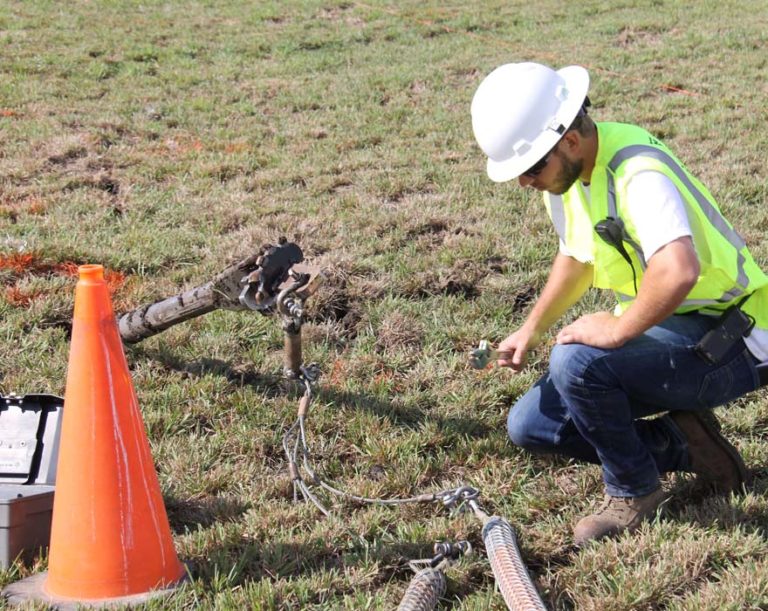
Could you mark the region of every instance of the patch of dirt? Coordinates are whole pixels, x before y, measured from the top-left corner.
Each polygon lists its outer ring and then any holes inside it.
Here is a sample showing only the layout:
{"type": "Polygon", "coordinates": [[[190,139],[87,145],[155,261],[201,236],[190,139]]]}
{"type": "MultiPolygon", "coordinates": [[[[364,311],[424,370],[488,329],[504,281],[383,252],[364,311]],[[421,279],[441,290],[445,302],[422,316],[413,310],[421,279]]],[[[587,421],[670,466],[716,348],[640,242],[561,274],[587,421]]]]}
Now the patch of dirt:
{"type": "Polygon", "coordinates": [[[536,288],[532,286],[527,286],[522,288],[515,293],[514,299],[512,307],[513,311],[517,313],[523,310],[536,299],[538,292],[536,288]]]}
{"type": "Polygon", "coordinates": [[[216,523],[235,520],[249,509],[250,505],[236,499],[205,494],[192,498],[182,499],[171,496],[165,498],[165,503],[169,521],[175,533],[183,533],[191,529],[204,528],[216,523]]]}
{"type": "MultiPolygon", "coordinates": [[[[26,289],[18,285],[20,281],[32,277],[47,277],[52,276],[77,277],[79,264],[71,261],[59,262],[48,262],[35,253],[13,253],[8,255],[0,255],[0,273],[7,272],[8,273],[0,275],[0,282],[6,285],[5,298],[9,304],[19,307],[27,307],[38,298],[47,294],[49,290],[39,288],[33,289],[26,289]]],[[[121,271],[105,270],[105,280],[112,295],[126,283],[126,277],[121,271]]]]}
{"type": "Polygon", "coordinates": [[[649,29],[641,27],[637,28],[630,26],[625,26],[620,31],[617,37],[616,42],[617,46],[624,48],[641,45],[648,46],[657,46],[662,44],[665,32],[659,31],[655,29],[649,29]]]}
{"type": "Polygon", "coordinates": [[[428,90],[428,88],[425,82],[416,80],[411,83],[409,90],[409,97],[418,97],[423,93],[428,90]]]}
{"type": "Polygon", "coordinates": [[[456,263],[451,269],[433,270],[415,274],[405,281],[398,293],[404,296],[422,298],[441,294],[446,295],[458,295],[470,300],[480,296],[479,282],[488,274],[488,269],[473,262],[462,261],[456,263]]]}
{"type": "Polygon", "coordinates": [[[346,12],[353,7],[353,3],[345,2],[342,3],[331,8],[324,8],[319,11],[318,18],[329,21],[340,22],[350,26],[362,27],[366,22],[362,19],[346,12]]]}
{"type": "Polygon", "coordinates": [[[374,148],[382,143],[383,139],[382,136],[374,135],[372,136],[357,138],[351,138],[341,141],[336,144],[336,150],[340,153],[342,153],[353,150],[362,150],[372,148],[374,148]]]}
{"type": "Polygon", "coordinates": [[[47,210],[47,204],[41,196],[34,194],[19,194],[15,195],[4,195],[0,201],[0,218],[7,219],[10,223],[15,224],[18,220],[19,215],[23,213],[31,215],[44,215],[47,210]]]}
{"type": "Polygon", "coordinates": [[[82,133],[54,139],[39,145],[40,156],[44,161],[36,171],[51,174],[63,180],[61,189],[68,191],[83,188],[93,188],[104,192],[113,197],[117,196],[121,191],[120,181],[113,175],[113,162],[103,155],[103,150],[119,141],[125,134],[124,129],[110,126],[107,130],[96,134],[82,133]]]}
{"type": "Polygon", "coordinates": [[[412,226],[402,235],[396,231],[396,226],[389,224],[376,228],[378,235],[382,237],[378,240],[374,249],[374,254],[383,254],[409,246],[415,245],[417,251],[430,252],[439,246],[448,245],[453,241],[457,240],[459,236],[465,236],[470,233],[462,227],[451,228],[447,221],[439,219],[429,219],[412,226]]]}
{"type": "Polygon", "coordinates": [[[63,330],[68,341],[71,337],[73,323],[69,311],[65,314],[55,314],[44,318],[35,325],[39,328],[50,329],[59,329],[63,330]]]}
{"type": "Polygon", "coordinates": [[[449,230],[447,223],[441,220],[435,220],[433,219],[421,224],[418,226],[408,230],[406,234],[406,240],[411,240],[419,236],[430,234],[442,234],[449,230]]]}
{"type": "Polygon", "coordinates": [[[47,158],[48,162],[55,165],[66,165],[76,160],[86,156],[88,153],[86,147],[79,142],[66,142],[56,147],[61,149],[60,151],[50,154],[47,158]]]}
{"type": "Polygon", "coordinates": [[[213,163],[203,168],[202,173],[203,176],[209,177],[221,183],[225,183],[230,181],[242,173],[242,168],[237,165],[226,163],[213,163]]]}
{"type": "Polygon", "coordinates": [[[483,73],[477,68],[468,69],[462,68],[452,69],[451,73],[456,79],[464,83],[470,83],[477,84],[483,77],[483,73]]]}
{"type": "Polygon", "coordinates": [[[342,177],[338,177],[333,179],[328,187],[323,190],[324,192],[329,193],[334,193],[346,191],[353,187],[353,183],[350,179],[342,177]]]}
{"type": "Polygon", "coordinates": [[[68,191],[75,190],[79,188],[94,188],[105,192],[113,196],[119,195],[120,189],[120,185],[118,181],[109,175],[98,173],[93,175],[80,175],[67,182],[63,188],[68,191]]]}
{"type": "Polygon", "coordinates": [[[375,464],[369,468],[367,473],[368,477],[371,481],[380,481],[386,478],[386,469],[383,465],[375,464]]]}
{"type": "Polygon", "coordinates": [[[386,195],[385,199],[387,204],[396,204],[402,201],[410,195],[414,193],[414,190],[408,187],[401,187],[393,190],[386,195]]]}
{"type": "Polygon", "coordinates": [[[341,325],[346,336],[353,338],[356,334],[356,326],[361,318],[361,312],[357,301],[353,298],[349,285],[349,276],[347,272],[339,267],[327,269],[326,278],[317,291],[307,301],[307,321],[318,324],[332,323],[341,325]]]}

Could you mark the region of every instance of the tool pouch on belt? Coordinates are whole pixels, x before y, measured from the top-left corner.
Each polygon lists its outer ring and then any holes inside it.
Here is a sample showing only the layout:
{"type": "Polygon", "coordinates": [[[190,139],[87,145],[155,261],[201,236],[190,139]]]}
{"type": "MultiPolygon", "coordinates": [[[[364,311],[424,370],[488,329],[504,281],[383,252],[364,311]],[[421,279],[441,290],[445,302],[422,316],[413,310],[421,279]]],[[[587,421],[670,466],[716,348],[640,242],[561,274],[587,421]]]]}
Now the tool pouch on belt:
{"type": "Polygon", "coordinates": [[[749,335],[755,324],[754,319],[740,309],[746,298],[724,311],[715,327],[705,334],[695,347],[697,354],[708,363],[714,365],[720,363],[725,356],[738,341],[749,335]]]}

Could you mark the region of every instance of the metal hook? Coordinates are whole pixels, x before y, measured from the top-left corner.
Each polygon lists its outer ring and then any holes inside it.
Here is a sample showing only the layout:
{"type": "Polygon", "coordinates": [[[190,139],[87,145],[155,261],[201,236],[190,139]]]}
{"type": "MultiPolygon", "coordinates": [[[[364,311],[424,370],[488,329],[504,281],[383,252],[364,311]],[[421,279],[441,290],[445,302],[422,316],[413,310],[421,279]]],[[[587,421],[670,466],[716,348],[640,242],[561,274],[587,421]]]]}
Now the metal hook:
{"type": "Polygon", "coordinates": [[[474,500],[479,497],[479,490],[476,489],[470,486],[462,486],[449,492],[443,496],[442,501],[445,506],[449,508],[452,514],[460,512],[466,502],[474,500]]]}

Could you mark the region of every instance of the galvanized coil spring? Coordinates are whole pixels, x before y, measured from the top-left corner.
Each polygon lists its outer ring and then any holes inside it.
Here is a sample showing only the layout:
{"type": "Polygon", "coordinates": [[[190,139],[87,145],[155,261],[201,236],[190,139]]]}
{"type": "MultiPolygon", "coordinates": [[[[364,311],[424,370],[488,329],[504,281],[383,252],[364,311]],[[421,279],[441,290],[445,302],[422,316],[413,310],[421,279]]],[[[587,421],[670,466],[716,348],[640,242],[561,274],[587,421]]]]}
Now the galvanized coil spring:
{"type": "Polygon", "coordinates": [[[547,611],[531,580],[518,548],[514,531],[509,523],[505,519],[498,516],[492,516],[483,528],[482,535],[491,567],[502,595],[509,609],[513,611],[547,611]]]}
{"type": "Polygon", "coordinates": [[[436,606],[440,598],[445,592],[447,587],[445,574],[441,569],[428,567],[417,572],[412,579],[398,607],[398,611],[432,611],[436,606]]]}

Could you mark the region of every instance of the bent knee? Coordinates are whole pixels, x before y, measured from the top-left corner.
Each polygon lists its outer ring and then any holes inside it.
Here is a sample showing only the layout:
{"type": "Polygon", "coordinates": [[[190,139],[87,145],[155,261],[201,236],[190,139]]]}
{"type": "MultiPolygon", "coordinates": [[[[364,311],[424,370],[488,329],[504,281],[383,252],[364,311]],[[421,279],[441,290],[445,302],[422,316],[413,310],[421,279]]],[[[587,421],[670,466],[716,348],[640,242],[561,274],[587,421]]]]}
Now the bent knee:
{"type": "Polygon", "coordinates": [[[510,439],[514,445],[523,448],[527,448],[531,442],[530,432],[531,428],[527,419],[520,416],[524,410],[517,409],[514,405],[509,412],[507,420],[507,432],[510,439]]]}
{"type": "Polygon", "coordinates": [[[550,358],[550,373],[553,384],[561,393],[570,386],[583,380],[585,373],[595,361],[605,354],[604,350],[581,344],[556,344],[552,350],[550,358]]]}
{"type": "Polygon", "coordinates": [[[537,453],[549,453],[554,451],[553,445],[543,438],[543,434],[535,418],[531,418],[529,412],[519,404],[511,409],[507,418],[507,431],[510,441],[516,446],[527,451],[537,453]]]}

